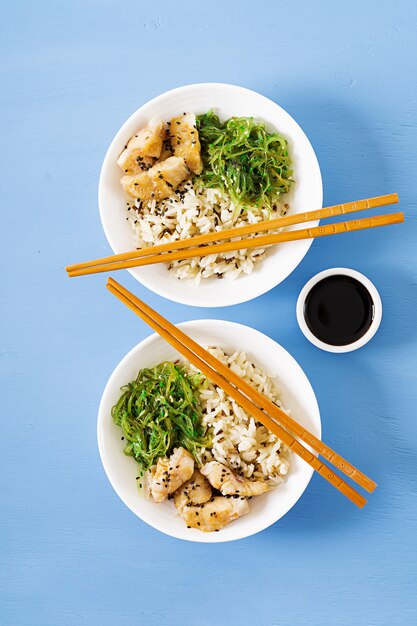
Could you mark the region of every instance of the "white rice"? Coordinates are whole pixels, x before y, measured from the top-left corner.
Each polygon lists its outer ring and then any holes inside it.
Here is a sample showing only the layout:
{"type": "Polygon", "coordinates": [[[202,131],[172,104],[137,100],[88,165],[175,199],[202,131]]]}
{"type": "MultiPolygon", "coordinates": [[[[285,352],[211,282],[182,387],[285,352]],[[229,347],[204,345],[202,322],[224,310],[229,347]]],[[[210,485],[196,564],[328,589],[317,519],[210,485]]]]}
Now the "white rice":
{"type": "MultiPolygon", "coordinates": [[[[212,449],[204,451],[204,461],[217,460],[243,476],[255,480],[267,481],[272,486],[281,483],[290,468],[288,457],[289,450],[277,437],[245,411],[220,388],[207,381],[207,388],[200,389],[205,425],[213,430],[212,449]]],[[[236,352],[229,356],[221,348],[209,348],[208,351],[253,387],[262,393],[269,399],[282,408],[279,391],[273,378],[252,363],[244,352],[236,352]]]]}
{"type": "MultiPolygon", "coordinates": [[[[239,214],[229,196],[216,189],[196,189],[191,182],[187,182],[181,190],[171,197],[157,203],[155,200],[145,204],[138,201],[128,206],[128,219],[133,230],[135,245],[138,249],[152,245],[188,238],[192,236],[257,222],[282,216],[289,206],[277,202],[272,211],[264,208],[254,210],[246,209],[239,214]]],[[[255,265],[265,258],[265,247],[255,249],[234,251],[217,255],[175,261],[168,266],[178,279],[192,280],[197,285],[202,278],[214,276],[220,278],[235,279],[241,274],[251,274],[255,265]]]]}

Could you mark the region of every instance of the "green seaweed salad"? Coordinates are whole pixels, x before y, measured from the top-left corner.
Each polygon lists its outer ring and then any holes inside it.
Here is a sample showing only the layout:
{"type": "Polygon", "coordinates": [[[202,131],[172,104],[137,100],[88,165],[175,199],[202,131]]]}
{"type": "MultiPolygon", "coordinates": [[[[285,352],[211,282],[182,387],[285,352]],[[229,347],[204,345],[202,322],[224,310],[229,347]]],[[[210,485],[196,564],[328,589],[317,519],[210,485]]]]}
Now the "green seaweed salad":
{"type": "Polygon", "coordinates": [[[206,187],[217,188],[228,193],[234,204],[241,209],[264,206],[271,210],[280,196],[289,191],[293,183],[291,161],[288,151],[287,140],[277,132],[268,132],[263,122],[257,122],[251,117],[233,117],[222,123],[213,109],[205,114],[197,116],[197,127],[199,134],[203,164],[203,173],[196,178],[196,183],[206,187]]]}
{"type": "Polygon", "coordinates": [[[191,452],[199,465],[201,464],[200,452],[202,447],[211,447],[211,438],[202,425],[202,409],[198,390],[208,382],[200,373],[191,372],[182,364],[165,361],[154,367],[142,369],[138,372],[137,378],[121,388],[122,394],[111,412],[114,423],[122,428],[126,442],[124,453],[135,458],[140,467],[141,476],[161,457],[170,455],[174,448],[182,446],[191,452]]]}

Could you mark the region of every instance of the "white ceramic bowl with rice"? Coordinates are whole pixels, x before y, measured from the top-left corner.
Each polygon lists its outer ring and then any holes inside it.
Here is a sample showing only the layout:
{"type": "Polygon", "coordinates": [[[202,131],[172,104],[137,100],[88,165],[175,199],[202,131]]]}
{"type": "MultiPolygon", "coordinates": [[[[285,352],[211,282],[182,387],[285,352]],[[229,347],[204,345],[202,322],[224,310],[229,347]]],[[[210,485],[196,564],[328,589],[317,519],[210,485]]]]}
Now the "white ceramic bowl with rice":
{"type": "MultiPolygon", "coordinates": [[[[276,477],[282,472],[282,482],[276,478],[277,485],[268,492],[251,500],[249,513],[227,525],[218,532],[204,533],[196,529],[187,528],[171,501],[156,504],[139,493],[136,481],[137,465],[134,459],[124,455],[121,429],[114,424],[111,417],[111,409],[120,396],[120,388],[135,377],[139,369],[153,366],[165,360],[175,360],[182,357],[155,333],[142,341],[129,352],[116,367],[107,384],[100,403],[97,432],[99,449],[104,468],[112,486],[121,499],[132,512],[155,529],[177,538],[199,542],[221,542],[244,538],[263,530],[284,516],[299,499],[309,483],[312,473],[312,468],[290,451],[282,461],[275,464],[276,477]]],[[[228,356],[238,352],[246,352],[251,382],[268,395],[278,388],[280,403],[290,411],[292,417],[304,425],[317,436],[321,437],[321,424],[319,410],[313,390],[304,372],[287,351],[270,338],[256,330],[237,323],[215,320],[200,320],[183,323],[178,326],[202,345],[220,347],[228,356]],[[259,378],[260,370],[266,374],[259,378]]],[[[240,414],[231,419],[235,421],[234,436],[238,438],[234,445],[248,441],[253,433],[253,425],[248,422],[246,427],[240,414]]],[[[217,428],[217,454],[223,454],[219,434],[220,422],[215,429],[215,442],[217,428]]],[[[218,406],[218,398],[211,394],[212,406],[218,406]]],[[[246,367],[237,359],[233,359],[235,367],[246,367]]],[[[268,459],[259,457],[268,472],[268,459]]],[[[270,458],[276,458],[272,445],[270,458]]],[[[224,421],[223,429],[230,422],[230,418],[224,421]]]]}
{"type": "MultiPolygon", "coordinates": [[[[320,170],[313,148],[302,130],[290,115],[274,102],[256,92],[233,85],[208,83],[185,86],[166,92],[143,105],[126,121],[113,140],[104,159],[99,182],[99,205],[102,224],[110,246],[116,254],[134,249],[138,244],[138,233],[135,224],[127,210],[127,196],[120,185],[121,171],[116,162],[128,140],[155,115],[165,121],[185,111],[200,114],[214,108],[222,121],[234,116],[254,117],[258,121],[265,122],[269,131],[276,130],[286,138],[293,166],[295,183],[291,191],[282,197],[282,203],[288,205],[288,215],[322,208],[322,184],[320,170]]],[[[223,267],[209,268],[211,259],[206,258],[206,266],[200,267],[195,280],[177,279],[196,274],[195,269],[188,265],[173,271],[163,264],[130,269],[131,274],[146,287],[166,298],[188,305],[213,307],[237,304],[254,298],[268,291],[284,280],[299,264],[309,249],[312,239],[282,244],[269,249],[262,261],[257,262],[257,251],[240,254],[238,269],[223,267]],[[221,270],[224,280],[216,279],[221,270]]],[[[187,195],[186,215],[198,212],[192,227],[206,233],[213,221],[212,206],[216,202],[223,217],[223,229],[233,225],[227,218],[227,203],[211,189],[204,194],[203,208],[196,208],[197,202],[192,193],[187,195]]],[[[149,241],[163,242],[154,233],[163,230],[163,225],[149,219],[145,227],[145,237],[149,241]]],[[[190,227],[190,219],[184,217],[184,211],[176,213],[181,216],[183,233],[190,227]]],[[[317,221],[288,228],[295,229],[316,226],[317,221]]],[[[260,215],[252,218],[256,221],[266,217],[260,215]]]]}

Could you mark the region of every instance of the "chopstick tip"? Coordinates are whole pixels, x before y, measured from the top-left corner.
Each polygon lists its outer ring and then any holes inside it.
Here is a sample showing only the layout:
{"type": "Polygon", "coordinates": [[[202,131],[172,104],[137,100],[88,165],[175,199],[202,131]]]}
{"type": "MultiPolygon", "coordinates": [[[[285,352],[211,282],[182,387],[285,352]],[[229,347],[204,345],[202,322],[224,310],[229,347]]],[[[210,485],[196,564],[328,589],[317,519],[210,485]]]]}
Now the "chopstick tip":
{"type": "Polygon", "coordinates": [[[110,290],[113,289],[113,290],[117,290],[122,288],[120,284],[110,276],[109,276],[106,283],[106,288],[110,290]]]}

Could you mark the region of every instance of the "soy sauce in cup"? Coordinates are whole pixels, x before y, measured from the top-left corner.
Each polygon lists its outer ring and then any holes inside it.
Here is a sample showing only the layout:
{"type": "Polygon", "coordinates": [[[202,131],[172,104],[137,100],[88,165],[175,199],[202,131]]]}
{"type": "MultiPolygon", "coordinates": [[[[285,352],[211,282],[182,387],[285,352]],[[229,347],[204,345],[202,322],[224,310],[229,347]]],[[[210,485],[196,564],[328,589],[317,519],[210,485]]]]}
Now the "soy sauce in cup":
{"type": "Polygon", "coordinates": [[[374,315],[374,305],[371,295],[364,285],[353,277],[345,275],[333,275],[323,279],[314,285],[307,295],[304,306],[304,315],[306,323],[311,332],[320,340],[330,345],[341,346],[351,344],[364,336],[371,326],[374,315]]]}
{"type": "Polygon", "coordinates": [[[305,286],[301,292],[297,303],[297,319],[301,329],[307,339],[319,348],[332,352],[346,352],[354,350],[362,346],[370,340],[378,328],[382,317],[382,305],[378,292],[373,284],[364,276],[358,272],[345,268],[334,268],[321,272],[312,278],[305,286]]]}

